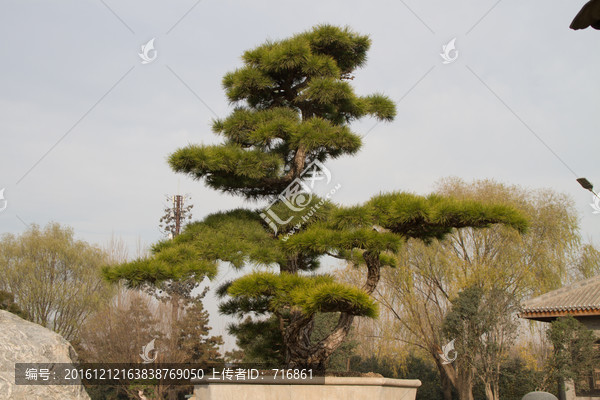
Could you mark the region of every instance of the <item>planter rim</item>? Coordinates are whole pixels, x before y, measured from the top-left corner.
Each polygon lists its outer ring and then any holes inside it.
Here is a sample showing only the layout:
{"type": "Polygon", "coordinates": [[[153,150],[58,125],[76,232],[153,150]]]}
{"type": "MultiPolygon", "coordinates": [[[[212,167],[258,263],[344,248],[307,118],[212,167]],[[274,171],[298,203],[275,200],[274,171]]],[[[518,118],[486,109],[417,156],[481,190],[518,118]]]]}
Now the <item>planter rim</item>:
{"type": "Polygon", "coordinates": [[[380,377],[332,377],[328,376],[316,382],[309,380],[287,380],[283,379],[266,381],[255,379],[228,381],[217,380],[208,382],[205,380],[193,380],[192,383],[197,386],[206,386],[214,384],[219,385],[237,385],[235,384],[252,385],[313,385],[317,386],[324,385],[353,386],[372,386],[395,387],[417,388],[421,386],[421,381],[417,379],[396,379],[380,377]]]}

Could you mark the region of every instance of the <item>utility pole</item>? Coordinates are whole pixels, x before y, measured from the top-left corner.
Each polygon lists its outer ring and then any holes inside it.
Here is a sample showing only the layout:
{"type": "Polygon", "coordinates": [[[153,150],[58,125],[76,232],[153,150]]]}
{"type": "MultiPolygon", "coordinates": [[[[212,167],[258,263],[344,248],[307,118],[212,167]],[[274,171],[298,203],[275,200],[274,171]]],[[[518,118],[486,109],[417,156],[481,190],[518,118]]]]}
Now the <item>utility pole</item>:
{"type": "MultiPolygon", "coordinates": [[[[165,206],[164,213],[160,220],[159,227],[166,237],[173,239],[180,234],[185,226],[191,219],[191,211],[194,205],[190,204],[186,205],[185,202],[191,198],[189,195],[185,195],[179,195],[166,196],[167,201],[171,201],[171,205],[165,206]]],[[[171,281],[161,283],[161,290],[165,292],[169,296],[172,307],[172,311],[173,321],[177,321],[179,312],[180,299],[186,299],[190,297],[191,293],[195,286],[195,282],[191,280],[179,281],[171,281]]]]}
{"type": "Polygon", "coordinates": [[[181,233],[187,223],[191,222],[191,210],[194,206],[190,204],[185,203],[190,200],[190,196],[186,195],[174,195],[170,196],[165,196],[168,202],[164,209],[164,213],[160,220],[159,228],[168,239],[173,239],[181,233]]]}
{"type": "Polygon", "coordinates": [[[183,196],[181,195],[174,195],[173,198],[174,215],[175,221],[175,228],[174,237],[179,235],[181,232],[182,207],[183,205],[183,196]]]}
{"type": "MultiPolygon", "coordinates": [[[[191,279],[187,279],[182,281],[171,280],[166,282],[162,282],[159,288],[169,296],[165,300],[170,303],[171,309],[170,321],[171,325],[170,334],[170,342],[169,347],[175,352],[178,348],[178,323],[182,313],[191,298],[191,294],[197,283],[191,279]]],[[[164,209],[164,213],[160,220],[160,229],[169,239],[173,239],[179,235],[184,227],[191,219],[191,214],[192,204],[185,205],[186,200],[190,201],[190,196],[185,196],[179,195],[166,196],[167,204],[164,209]],[[167,205],[170,199],[172,205],[167,205]]],[[[169,398],[176,398],[173,391],[169,391],[169,398]]]]}

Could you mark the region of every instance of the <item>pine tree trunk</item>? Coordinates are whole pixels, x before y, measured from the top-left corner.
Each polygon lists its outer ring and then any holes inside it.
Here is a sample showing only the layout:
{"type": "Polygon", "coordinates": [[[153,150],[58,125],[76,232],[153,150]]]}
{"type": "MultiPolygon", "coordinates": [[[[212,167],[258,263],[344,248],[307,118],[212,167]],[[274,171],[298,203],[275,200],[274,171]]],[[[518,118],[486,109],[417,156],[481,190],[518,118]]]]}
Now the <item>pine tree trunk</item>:
{"type": "MultiPolygon", "coordinates": [[[[311,347],[310,339],[314,324],[314,317],[305,315],[301,310],[297,310],[292,309],[288,318],[287,325],[285,322],[286,318],[279,314],[280,324],[280,328],[282,335],[285,352],[285,362],[287,368],[303,368],[308,367],[308,363],[311,347]]],[[[282,272],[293,274],[298,274],[298,255],[288,257],[287,263],[281,268],[282,272]]]]}
{"type": "MultiPolygon", "coordinates": [[[[318,369],[324,369],[327,361],[336,349],[340,347],[346,338],[350,330],[354,316],[347,313],[341,313],[337,324],[333,331],[316,345],[310,346],[310,334],[312,331],[313,318],[309,316],[310,322],[298,316],[292,317],[289,324],[284,333],[284,342],[286,349],[286,362],[289,367],[303,366],[318,369]]],[[[378,252],[370,252],[366,251],[363,255],[368,271],[366,281],[362,288],[369,294],[373,293],[380,279],[380,273],[381,265],[378,252]]]]}
{"type": "Polygon", "coordinates": [[[346,313],[341,313],[337,324],[332,333],[311,348],[311,351],[308,360],[308,365],[313,368],[324,369],[326,362],[333,353],[344,341],[347,336],[352,324],[354,316],[346,313]]]}
{"type": "Polygon", "coordinates": [[[290,314],[289,324],[284,328],[283,337],[285,352],[286,367],[291,368],[298,368],[309,367],[308,362],[311,350],[310,339],[315,319],[311,316],[305,316],[300,310],[293,310],[290,314]]]}
{"type": "MultiPolygon", "coordinates": [[[[336,349],[340,347],[346,338],[350,330],[354,316],[347,313],[341,313],[337,325],[331,333],[317,344],[311,346],[310,341],[314,320],[313,316],[308,317],[303,315],[300,311],[292,311],[289,323],[284,329],[283,334],[284,343],[286,351],[286,367],[306,367],[320,370],[324,369],[327,361],[336,349]]],[[[366,281],[362,288],[369,294],[373,293],[380,279],[380,272],[381,266],[378,252],[366,252],[362,255],[367,265],[368,272],[366,281]]]]}
{"type": "Polygon", "coordinates": [[[366,291],[369,295],[373,293],[380,279],[381,264],[379,258],[379,253],[366,251],[363,255],[365,261],[367,266],[367,279],[362,289],[366,291]]]}

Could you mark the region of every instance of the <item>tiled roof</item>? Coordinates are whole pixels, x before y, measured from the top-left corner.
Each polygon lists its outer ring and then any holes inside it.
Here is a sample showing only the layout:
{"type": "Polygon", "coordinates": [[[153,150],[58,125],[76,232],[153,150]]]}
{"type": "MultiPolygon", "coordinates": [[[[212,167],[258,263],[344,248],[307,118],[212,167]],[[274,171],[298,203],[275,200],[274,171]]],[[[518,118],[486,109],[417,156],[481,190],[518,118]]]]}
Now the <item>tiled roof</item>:
{"type": "Polygon", "coordinates": [[[531,318],[537,316],[543,316],[547,317],[558,316],[570,313],[581,315],[600,315],[600,275],[584,280],[583,280],[528,300],[523,303],[521,316],[525,318],[531,318]]]}

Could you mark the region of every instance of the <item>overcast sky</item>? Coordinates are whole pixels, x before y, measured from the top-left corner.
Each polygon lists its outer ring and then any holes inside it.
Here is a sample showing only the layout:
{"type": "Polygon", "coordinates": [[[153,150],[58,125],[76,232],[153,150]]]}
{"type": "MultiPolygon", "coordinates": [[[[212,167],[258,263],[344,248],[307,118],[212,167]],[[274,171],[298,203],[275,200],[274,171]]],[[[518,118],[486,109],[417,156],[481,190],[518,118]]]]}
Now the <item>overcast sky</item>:
{"type": "MultiPolygon", "coordinates": [[[[369,119],[353,124],[353,130],[366,137],[360,154],[327,163],[336,181],[343,184],[333,200],[345,204],[359,203],[382,191],[401,190],[427,194],[441,177],[455,176],[468,180],[488,178],[532,188],[549,188],[571,195],[580,215],[584,237],[600,243],[600,214],[593,214],[591,194],[579,186],[574,178],[584,176],[600,187],[598,122],[600,75],[600,31],[570,31],[569,24],[586,0],[506,0],[268,1],[198,0],[176,1],[83,0],[43,1],[5,0],[0,2],[0,189],[5,188],[6,209],[0,213],[0,232],[22,233],[30,223],[44,225],[52,220],[73,227],[78,238],[104,245],[113,233],[125,240],[133,252],[137,238],[150,245],[161,237],[157,227],[166,194],[191,194],[196,219],[212,212],[244,205],[243,200],[218,193],[169,169],[165,159],[172,151],[189,143],[219,143],[219,138],[210,132],[211,120],[231,112],[221,87],[221,76],[241,65],[241,53],[270,39],[282,39],[321,23],[347,25],[373,40],[368,62],[352,82],[358,94],[381,92],[398,102],[395,122],[378,124],[369,119]],[[155,37],[156,60],[144,65],[138,54],[141,46],[155,37]],[[455,61],[444,65],[441,47],[455,38],[457,52],[448,53],[455,61]]],[[[225,328],[212,307],[211,323],[219,334],[225,328]]]]}

